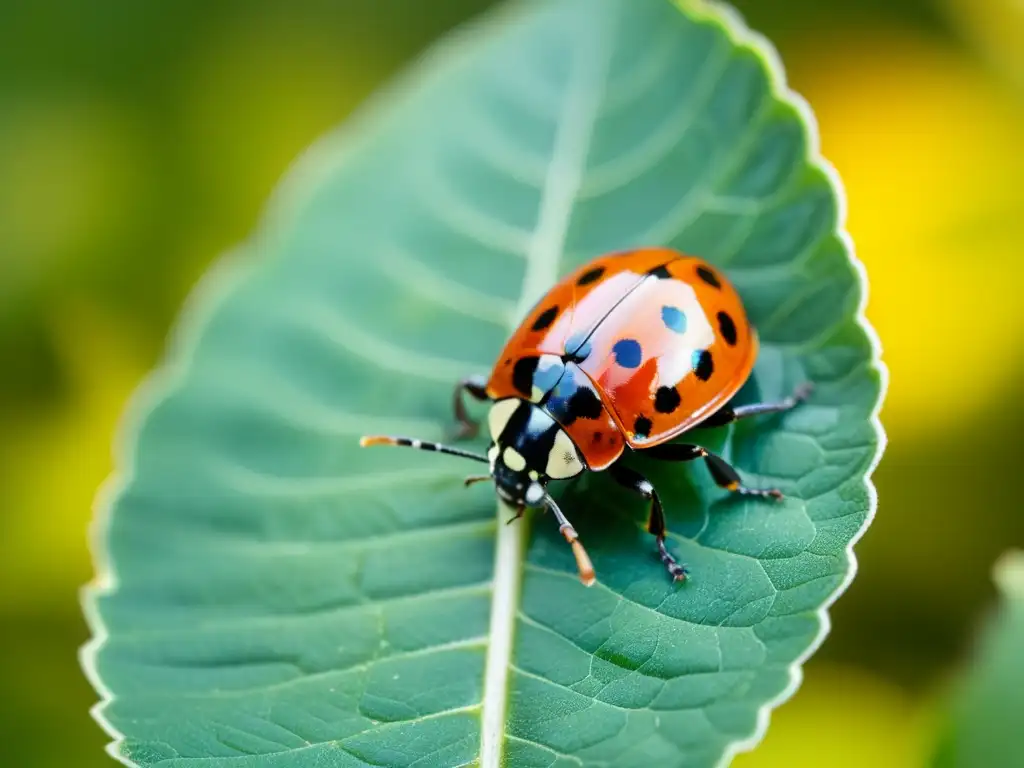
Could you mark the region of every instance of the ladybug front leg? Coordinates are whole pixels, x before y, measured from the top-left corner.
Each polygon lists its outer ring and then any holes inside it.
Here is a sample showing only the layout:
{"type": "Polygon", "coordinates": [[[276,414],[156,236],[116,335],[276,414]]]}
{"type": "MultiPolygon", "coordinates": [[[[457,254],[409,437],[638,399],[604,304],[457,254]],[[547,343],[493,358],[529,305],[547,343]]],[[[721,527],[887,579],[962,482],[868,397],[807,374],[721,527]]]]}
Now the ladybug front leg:
{"type": "Polygon", "coordinates": [[[664,461],[688,461],[700,458],[704,460],[716,485],[732,492],[742,495],[780,499],[784,496],[778,489],[754,489],[743,485],[737,471],[723,459],[699,446],[687,444],[673,444],[669,443],[655,446],[644,450],[642,455],[664,461]]]}
{"type": "MultiPolygon", "coordinates": [[[[597,581],[593,565],[585,549],[579,539],[578,533],[552,498],[547,494],[543,500],[544,505],[552,512],[559,525],[559,531],[570,545],[575,558],[581,583],[585,586],[591,586],[597,581]]],[[[524,509],[519,509],[515,517],[507,523],[511,523],[523,515],[524,509]]]]}
{"type": "Polygon", "coordinates": [[[489,399],[486,390],[486,380],[480,376],[471,376],[459,381],[453,393],[453,410],[455,419],[457,423],[457,429],[453,439],[471,438],[477,434],[479,424],[469,416],[463,397],[463,392],[467,393],[478,401],[484,401],[489,399]]]}
{"type": "Polygon", "coordinates": [[[616,482],[650,500],[651,506],[647,527],[648,532],[656,537],[659,556],[672,577],[674,581],[684,581],[687,575],[687,571],[668,550],[665,543],[666,525],[663,508],[659,496],[650,482],[639,473],[618,463],[612,465],[609,469],[609,473],[616,482]]]}

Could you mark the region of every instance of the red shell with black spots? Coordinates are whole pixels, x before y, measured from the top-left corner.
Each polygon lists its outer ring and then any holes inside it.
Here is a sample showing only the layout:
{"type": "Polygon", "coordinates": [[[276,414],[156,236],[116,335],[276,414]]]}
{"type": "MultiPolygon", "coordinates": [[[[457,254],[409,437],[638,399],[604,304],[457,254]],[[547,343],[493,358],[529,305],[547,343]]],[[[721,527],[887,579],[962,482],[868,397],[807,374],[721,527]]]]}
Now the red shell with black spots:
{"type": "Polygon", "coordinates": [[[491,398],[519,397],[541,404],[566,429],[592,470],[604,469],[620,456],[626,445],[638,450],[665,442],[692,428],[727,403],[751,375],[759,345],[737,292],[721,273],[702,260],[665,248],[644,248],[597,258],[565,277],[539,301],[507,343],[488,381],[487,390],[491,398]]]}

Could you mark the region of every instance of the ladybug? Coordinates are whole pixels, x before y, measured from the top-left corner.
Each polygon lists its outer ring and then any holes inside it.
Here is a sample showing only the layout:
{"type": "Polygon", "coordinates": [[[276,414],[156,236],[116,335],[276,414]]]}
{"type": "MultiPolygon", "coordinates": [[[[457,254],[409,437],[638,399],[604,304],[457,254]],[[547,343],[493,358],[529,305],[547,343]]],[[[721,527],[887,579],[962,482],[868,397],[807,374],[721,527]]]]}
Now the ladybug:
{"type": "Polygon", "coordinates": [[[728,403],[752,373],[759,343],[736,289],[707,262],[666,248],[648,247],[600,257],[566,276],[537,303],[507,343],[488,379],[473,376],[457,383],[452,403],[461,438],[475,435],[478,426],[468,415],[463,395],[492,402],[487,418],[491,441],[486,457],[444,445],[404,437],[364,436],[360,445],[397,445],[455,455],[490,464],[490,474],[467,478],[466,484],[493,479],[498,496],[521,516],[527,508],[547,508],[554,514],[561,532],[574,551],[581,581],[588,586],[595,581],[594,569],[575,530],[546,489],[549,481],[576,477],[585,471],[607,471],[614,480],[652,503],[647,528],[656,540],[658,553],[674,581],[684,581],[688,572],[665,547],[666,526],[662,504],[650,481],[620,460],[629,449],[661,461],[704,460],[716,485],[742,495],[780,499],[781,492],[744,487],[736,470],[720,457],[695,444],[669,442],[696,426],[719,426],[747,417],[790,410],[809,394],[807,383],[779,402],[733,406],[728,403]]]}

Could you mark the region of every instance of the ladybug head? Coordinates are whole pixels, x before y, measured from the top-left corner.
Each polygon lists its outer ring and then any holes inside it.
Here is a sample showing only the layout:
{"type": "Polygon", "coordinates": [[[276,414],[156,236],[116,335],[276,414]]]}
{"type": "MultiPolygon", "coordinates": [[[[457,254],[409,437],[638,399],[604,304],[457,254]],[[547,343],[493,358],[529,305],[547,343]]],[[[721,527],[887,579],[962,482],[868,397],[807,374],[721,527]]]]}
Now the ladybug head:
{"type": "Polygon", "coordinates": [[[396,445],[437,452],[489,463],[490,475],[467,477],[466,484],[482,480],[493,479],[498,495],[506,502],[520,511],[525,507],[554,507],[554,502],[546,491],[546,484],[553,479],[566,479],[580,474],[586,467],[579,451],[565,430],[541,407],[520,398],[507,398],[494,403],[488,415],[488,421],[492,442],[486,457],[457,448],[412,438],[381,436],[368,436],[361,438],[360,445],[396,445]]]}
{"type": "Polygon", "coordinates": [[[495,402],[487,418],[493,443],[487,454],[498,495],[509,504],[517,508],[545,506],[548,502],[545,486],[549,480],[573,477],[583,471],[584,465],[576,446],[568,435],[546,411],[534,404],[517,398],[509,398],[495,402]]]}
{"type": "Polygon", "coordinates": [[[365,436],[359,441],[362,446],[383,445],[404,446],[456,456],[490,464],[490,474],[466,478],[466,484],[492,479],[500,498],[521,513],[525,507],[547,507],[555,516],[560,531],[572,548],[583,584],[594,584],[594,568],[575,530],[546,490],[546,484],[553,479],[565,479],[580,474],[586,467],[580,453],[567,433],[546,411],[531,402],[517,398],[507,398],[493,403],[488,418],[492,442],[486,457],[454,447],[412,438],[383,436],[365,436]]]}

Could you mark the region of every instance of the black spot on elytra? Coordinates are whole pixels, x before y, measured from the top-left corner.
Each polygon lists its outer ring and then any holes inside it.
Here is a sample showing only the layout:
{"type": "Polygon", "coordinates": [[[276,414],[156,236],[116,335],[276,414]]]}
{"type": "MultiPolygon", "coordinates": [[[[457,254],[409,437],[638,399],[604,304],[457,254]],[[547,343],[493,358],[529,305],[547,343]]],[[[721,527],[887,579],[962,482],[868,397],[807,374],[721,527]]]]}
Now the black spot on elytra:
{"type": "Polygon", "coordinates": [[[514,365],[512,373],[512,381],[513,385],[523,396],[528,398],[532,395],[534,375],[538,366],[539,358],[535,356],[520,358],[514,365]]]}
{"type": "Polygon", "coordinates": [[[631,369],[639,367],[642,359],[642,349],[640,343],[634,339],[621,339],[615,343],[612,349],[612,353],[617,364],[624,368],[631,369]]]}
{"type": "Polygon", "coordinates": [[[702,381],[707,381],[711,376],[714,369],[713,360],[711,354],[708,350],[701,350],[693,352],[693,369],[696,377],[702,381]]]}
{"type": "Polygon", "coordinates": [[[696,271],[698,276],[706,283],[716,288],[721,288],[721,284],[716,274],[709,268],[703,265],[697,267],[696,271]]]}
{"type": "Polygon", "coordinates": [[[590,270],[589,270],[580,276],[577,281],[577,285],[584,286],[592,283],[598,280],[605,272],[605,267],[596,267],[590,270]]]}
{"type": "Polygon", "coordinates": [[[667,265],[660,265],[648,271],[648,274],[661,279],[671,278],[672,276],[667,267],[667,265]]]}
{"type": "Polygon", "coordinates": [[[593,420],[601,418],[603,411],[603,406],[595,391],[587,387],[579,387],[569,398],[563,408],[559,408],[557,417],[563,427],[568,428],[580,418],[593,420]]]}
{"type": "Polygon", "coordinates": [[[651,420],[644,416],[638,416],[634,423],[634,429],[635,437],[643,439],[647,437],[653,425],[652,424],[651,420]]]}
{"type": "Polygon", "coordinates": [[[559,310],[558,306],[552,306],[543,312],[537,317],[532,326],[532,331],[542,331],[549,327],[557,316],[559,310]]]}
{"type": "Polygon", "coordinates": [[[717,317],[720,333],[729,346],[735,346],[737,339],[737,330],[734,322],[729,314],[723,311],[717,312],[717,317]]]}
{"type": "Polygon", "coordinates": [[[676,388],[672,387],[662,386],[657,391],[655,397],[655,408],[659,413],[670,414],[678,408],[681,402],[681,398],[676,388]]]}
{"type": "Polygon", "coordinates": [[[584,387],[577,390],[572,396],[569,401],[568,407],[570,415],[578,418],[591,419],[596,419],[600,418],[603,412],[603,406],[600,399],[592,389],[584,387]]]}
{"type": "Polygon", "coordinates": [[[592,434],[591,442],[596,445],[601,443],[603,439],[603,432],[597,431],[592,434]]]}

